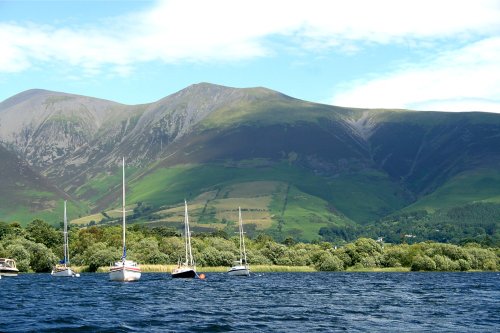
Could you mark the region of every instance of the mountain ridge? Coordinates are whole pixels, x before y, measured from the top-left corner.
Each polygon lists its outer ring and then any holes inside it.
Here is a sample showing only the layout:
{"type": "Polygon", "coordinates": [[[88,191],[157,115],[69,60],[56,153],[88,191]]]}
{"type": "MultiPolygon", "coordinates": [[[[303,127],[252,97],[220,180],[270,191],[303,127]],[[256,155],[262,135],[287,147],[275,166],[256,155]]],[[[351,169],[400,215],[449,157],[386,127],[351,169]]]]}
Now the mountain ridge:
{"type": "Polygon", "coordinates": [[[148,203],[152,206],[144,223],[170,223],[171,213],[159,213],[188,198],[199,208],[193,215],[198,228],[227,228],[220,222],[228,220],[229,203],[236,200],[235,193],[251,192],[251,199],[241,199],[254,208],[256,230],[278,230],[311,240],[320,228],[338,225],[371,223],[412,206],[419,207],[418,202],[424,198],[447,198],[458,204],[497,198],[489,192],[453,199],[453,193],[443,190],[447,184],[457,184],[457,175],[466,174],[480,182],[482,178],[473,172],[485,169],[484,176],[500,166],[500,115],[483,113],[458,114],[404,110],[366,109],[340,107],[303,101],[266,88],[232,88],[201,82],[151,103],[128,105],[82,96],[36,90],[18,94],[0,104],[0,133],[1,145],[29,164],[34,170],[75,200],[80,212],[96,213],[116,206],[120,191],[117,170],[122,157],[126,158],[131,204],[148,203]],[[6,130],[7,120],[20,116],[19,120],[6,130]],[[260,194],[253,184],[259,184],[266,189],[260,194]]]}

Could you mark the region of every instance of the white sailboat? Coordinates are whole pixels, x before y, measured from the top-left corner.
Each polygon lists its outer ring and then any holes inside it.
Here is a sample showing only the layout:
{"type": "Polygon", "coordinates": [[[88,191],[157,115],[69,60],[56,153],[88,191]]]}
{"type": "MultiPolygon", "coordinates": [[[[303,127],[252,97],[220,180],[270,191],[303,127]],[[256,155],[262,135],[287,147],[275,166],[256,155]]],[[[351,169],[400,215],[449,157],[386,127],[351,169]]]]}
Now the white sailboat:
{"type": "Polygon", "coordinates": [[[192,254],[190,234],[188,212],[186,199],[185,201],[185,216],[184,220],[185,228],[184,237],[185,235],[185,262],[179,262],[177,267],[173,270],[172,274],[172,278],[192,278],[196,277],[196,269],[193,258],[192,254]]]}
{"type": "Polygon", "coordinates": [[[122,257],[120,261],[115,262],[114,266],[111,266],[110,269],[109,277],[111,281],[119,281],[123,282],[130,281],[136,281],[140,279],[141,275],[141,270],[139,266],[136,262],[130,260],[126,260],[126,218],[125,195],[125,161],[123,157],[122,172],[122,231],[123,253],[122,257]]]}
{"type": "Polygon", "coordinates": [[[59,277],[80,277],[80,274],[76,273],[70,268],[69,251],[69,246],[67,226],[67,202],[65,199],[64,204],[64,219],[63,240],[64,244],[63,247],[64,255],[64,259],[59,262],[59,264],[54,267],[51,273],[52,276],[59,277]]]}
{"type": "Polygon", "coordinates": [[[250,272],[250,269],[247,261],[245,244],[244,241],[244,235],[242,218],[241,213],[241,207],[239,207],[239,230],[240,252],[240,259],[234,262],[234,265],[228,270],[228,274],[232,276],[249,276],[250,272]]]}

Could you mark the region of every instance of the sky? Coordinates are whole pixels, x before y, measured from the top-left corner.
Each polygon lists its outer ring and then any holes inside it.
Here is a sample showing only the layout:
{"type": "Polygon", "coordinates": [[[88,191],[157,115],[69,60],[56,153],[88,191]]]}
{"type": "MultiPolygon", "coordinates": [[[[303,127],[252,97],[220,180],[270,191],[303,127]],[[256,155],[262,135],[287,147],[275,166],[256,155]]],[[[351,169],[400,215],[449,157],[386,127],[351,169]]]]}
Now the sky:
{"type": "Polygon", "coordinates": [[[126,104],[137,104],[153,102],[193,84],[205,82],[240,88],[262,86],[307,101],[351,107],[388,108],[441,111],[475,111],[500,112],[500,1],[493,0],[206,0],[122,1],[46,1],[0,0],[0,102],[25,90],[37,88],[102,98],[126,104]]]}

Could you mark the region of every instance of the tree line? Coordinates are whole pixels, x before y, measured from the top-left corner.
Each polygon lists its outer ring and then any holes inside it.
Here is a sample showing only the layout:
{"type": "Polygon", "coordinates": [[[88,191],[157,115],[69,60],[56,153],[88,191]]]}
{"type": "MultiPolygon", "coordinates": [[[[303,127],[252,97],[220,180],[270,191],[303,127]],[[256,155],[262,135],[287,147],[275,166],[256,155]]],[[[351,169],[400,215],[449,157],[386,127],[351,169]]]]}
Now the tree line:
{"type": "MultiPolygon", "coordinates": [[[[279,243],[266,234],[260,234],[253,238],[246,240],[248,263],[255,265],[311,266],[320,271],[341,271],[351,269],[364,269],[392,267],[406,267],[414,271],[455,271],[484,270],[497,271],[500,267],[500,248],[472,242],[461,245],[425,241],[412,244],[391,244],[369,238],[359,238],[341,246],[337,246],[331,242],[321,241],[310,243],[301,243],[289,238],[279,243]]],[[[21,272],[49,272],[52,268],[63,256],[63,243],[62,229],[54,227],[43,220],[35,219],[24,228],[17,222],[11,223],[0,222],[0,257],[14,258],[21,272]]],[[[121,257],[121,226],[93,226],[82,228],[71,226],[69,236],[71,265],[85,266],[88,271],[95,271],[102,266],[107,266],[121,257]]],[[[184,242],[180,234],[174,229],[163,226],[149,228],[139,224],[134,224],[127,227],[127,254],[129,258],[143,264],[175,264],[184,255],[184,242]]],[[[223,230],[218,232],[194,234],[192,238],[193,253],[198,266],[231,266],[239,254],[239,237],[229,237],[223,230]]]]}
{"type": "Polygon", "coordinates": [[[330,226],[321,228],[319,234],[324,240],[334,242],[350,242],[360,237],[376,238],[383,235],[386,241],[392,243],[413,243],[428,240],[444,243],[464,244],[473,242],[488,246],[500,247],[500,204],[478,202],[450,208],[441,209],[433,213],[422,210],[393,214],[367,225],[330,226]]]}

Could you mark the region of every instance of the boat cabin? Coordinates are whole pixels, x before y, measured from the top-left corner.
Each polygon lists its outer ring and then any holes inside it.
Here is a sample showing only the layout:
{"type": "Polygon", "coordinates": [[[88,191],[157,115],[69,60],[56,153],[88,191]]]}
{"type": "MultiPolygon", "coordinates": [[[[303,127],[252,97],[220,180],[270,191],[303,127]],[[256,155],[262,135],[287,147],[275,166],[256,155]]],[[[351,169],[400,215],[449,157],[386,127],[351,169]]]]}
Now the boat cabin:
{"type": "Polygon", "coordinates": [[[15,276],[17,275],[19,271],[16,266],[16,263],[14,259],[2,258],[0,258],[0,275],[9,276],[15,276]]]}

